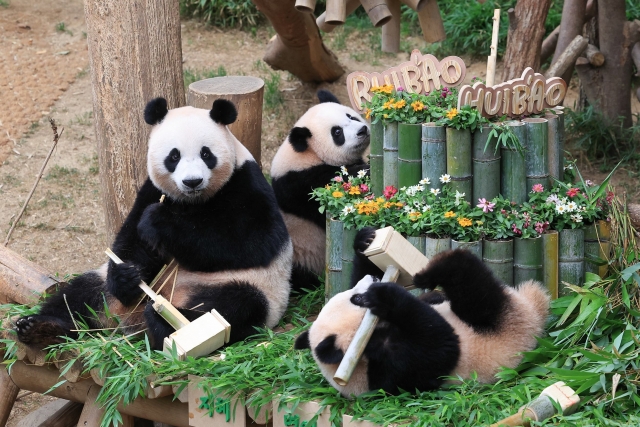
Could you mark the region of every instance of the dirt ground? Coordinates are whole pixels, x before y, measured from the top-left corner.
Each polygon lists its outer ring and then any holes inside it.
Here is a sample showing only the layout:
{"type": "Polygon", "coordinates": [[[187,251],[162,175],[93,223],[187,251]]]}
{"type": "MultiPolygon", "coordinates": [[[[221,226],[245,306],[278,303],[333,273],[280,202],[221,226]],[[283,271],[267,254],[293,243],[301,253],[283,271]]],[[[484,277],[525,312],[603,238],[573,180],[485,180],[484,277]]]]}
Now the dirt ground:
{"type": "MultiPolygon", "coordinates": [[[[82,0],[59,0],[54,3],[29,0],[11,0],[8,7],[0,7],[0,235],[2,242],[33,184],[52,143],[52,134],[47,117],[52,117],[64,132],[25,213],[13,233],[9,245],[11,249],[62,277],[98,266],[106,260],[102,250],[110,243],[106,241],[93,122],[92,100],[82,0]]],[[[355,70],[381,71],[408,59],[408,54],[388,55],[372,49],[373,37],[339,30],[324,38],[348,72],[335,83],[318,86],[302,83],[286,72],[274,72],[260,60],[273,30],[263,27],[254,35],[236,30],[221,30],[186,20],[182,26],[184,68],[192,70],[215,70],[222,65],[228,74],[252,75],[268,79],[275,74],[279,80],[283,103],[264,112],[262,142],[263,169],[268,172],[274,154],[298,116],[315,102],[315,92],[320,88],[328,88],[348,104],[345,82],[346,74],[355,70]]],[[[34,394],[23,398],[16,405],[7,426],[14,427],[20,418],[52,398],[34,394]]],[[[475,76],[484,77],[485,63],[471,63],[466,57],[468,82],[475,76]]],[[[425,43],[417,37],[407,40],[412,47],[421,48],[425,43]]],[[[574,86],[566,105],[571,105],[577,93],[574,86]]],[[[602,174],[594,172],[591,176],[596,179],[602,174]]]]}

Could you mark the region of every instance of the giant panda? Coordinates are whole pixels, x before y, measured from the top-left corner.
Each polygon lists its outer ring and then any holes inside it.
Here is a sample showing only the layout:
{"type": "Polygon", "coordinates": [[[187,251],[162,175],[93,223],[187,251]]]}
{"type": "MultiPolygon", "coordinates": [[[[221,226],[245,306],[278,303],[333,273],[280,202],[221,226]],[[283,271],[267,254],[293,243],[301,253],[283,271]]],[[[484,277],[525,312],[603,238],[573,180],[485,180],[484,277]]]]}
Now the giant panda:
{"type": "MultiPolygon", "coordinates": [[[[409,392],[433,390],[441,386],[449,375],[467,379],[476,371],[479,382],[492,383],[501,366],[514,368],[521,362],[521,352],[536,348],[536,337],[543,333],[549,306],[549,295],[539,282],[527,281],[513,288],[503,285],[477,257],[468,251],[458,249],[436,255],[422,271],[415,275],[413,281],[416,287],[433,290],[438,285],[443,291],[431,291],[417,297],[395,283],[383,283],[368,274],[350,290],[337,294],[325,305],[311,327],[296,339],[295,349],[310,348],[313,356],[325,378],[346,397],[380,389],[395,395],[402,390],[409,392]],[[380,319],[347,385],[341,386],[334,381],[333,377],[364,315],[367,307],[380,319]]],[[[356,256],[364,257],[361,250],[372,240],[372,229],[363,229],[356,235],[356,256]]]]}
{"type": "Polygon", "coordinates": [[[176,283],[164,287],[161,294],[169,300],[191,321],[214,308],[231,324],[230,342],[235,342],[255,333],[255,327],[275,327],[288,305],[293,248],[272,190],[253,157],[227,128],[237,117],[235,106],[227,100],[216,100],[210,110],[185,107],[168,110],[166,99],[158,98],[148,102],[144,112],[145,121],[152,126],[147,157],[148,178],[138,192],[133,206],[116,237],[111,249],[125,262],[121,264],[108,263],[72,279],[69,284],[45,301],[37,315],[22,317],[16,321],[17,337],[24,343],[42,346],[61,341],[60,335],[75,336],[73,318],[86,321],[90,328],[114,327],[104,309],[121,317],[121,327],[126,334],[146,329],[154,348],[162,348],[162,340],[174,331],[153,309],[138,286],[141,280],[149,284],[164,264],[175,258],[179,268],[176,283]]]}
{"type": "Polygon", "coordinates": [[[369,147],[370,136],[369,125],[355,110],[340,104],[337,98],[329,91],[321,90],[317,94],[320,102],[306,111],[295,124],[273,158],[271,170],[272,185],[290,235],[292,239],[294,250],[294,263],[291,283],[294,289],[318,286],[318,276],[324,272],[325,262],[325,216],[319,212],[319,204],[309,198],[313,189],[327,185],[345,165],[349,175],[356,175],[359,170],[369,170],[369,166],[363,158],[365,151],[369,147]]]}

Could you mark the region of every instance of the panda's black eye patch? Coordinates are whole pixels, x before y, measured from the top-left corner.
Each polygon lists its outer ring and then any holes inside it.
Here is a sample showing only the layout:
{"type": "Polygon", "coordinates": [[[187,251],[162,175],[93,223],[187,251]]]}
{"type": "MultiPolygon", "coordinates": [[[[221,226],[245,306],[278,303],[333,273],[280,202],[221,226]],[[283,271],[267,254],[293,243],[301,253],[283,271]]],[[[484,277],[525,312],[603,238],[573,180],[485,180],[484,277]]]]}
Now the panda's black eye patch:
{"type": "Polygon", "coordinates": [[[349,115],[351,114],[346,114],[347,117],[351,120],[359,122],[362,121],[357,117],[349,115]]]}
{"type": "Polygon", "coordinates": [[[173,148],[165,159],[164,164],[167,170],[172,173],[174,172],[181,158],[179,149],[173,148]]]}
{"type": "Polygon", "coordinates": [[[345,139],[344,134],[342,127],[336,126],[335,126],[331,128],[331,135],[335,144],[339,146],[341,146],[345,143],[345,139]]]}
{"type": "Polygon", "coordinates": [[[206,164],[209,169],[213,169],[216,166],[217,162],[217,157],[212,153],[208,147],[204,146],[201,150],[200,154],[201,158],[205,164],[206,164]]]}

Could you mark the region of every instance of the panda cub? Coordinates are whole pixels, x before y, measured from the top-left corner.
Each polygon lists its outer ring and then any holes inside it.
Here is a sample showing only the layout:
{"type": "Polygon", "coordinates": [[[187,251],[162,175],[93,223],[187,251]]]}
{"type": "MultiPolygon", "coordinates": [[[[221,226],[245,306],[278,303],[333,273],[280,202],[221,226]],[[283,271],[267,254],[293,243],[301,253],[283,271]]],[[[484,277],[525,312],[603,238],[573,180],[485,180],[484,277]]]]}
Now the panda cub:
{"type": "MultiPolygon", "coordinates": [[[[295,349],[310,348],[313,356],[325,378],[346,397],[380,389],[395,395],[402,390],[411,392],[432,390],[441,386],[448,376],[459,376],[466,379],[475,371],[480,382],[492,383],[501,366],[515,368],[522,359],[521,352],[533,349],[537,343],[535,338],[543,333],[549,306],[549,296],[539,282],[527,281],[514,288],[503,285],[477,257],[468,251],[458,249],[440,254],[433,258],[426,267],[413,278],[415,286],[422,289],[432,289],[439,285],[444,292],[432,291],[416,297],[397,284],[378,282],[369,275],[360,280],[354,288],[336,295],[324,307],[310,329],[297,337],[295,349]],[[344,387],[335,383],[333,377],[364,315],[366,308],[370,308],[380,319],[349,382],[344,387]]],[[[372,228],[360,230],[356,238],[356,257],[365,257],[361,251],[371,243],[375,232],[372,228]]]]}
{"type": "Polygon", "coordinates": [[[165,286],[160,293],[183,313],[187,319],[192,320],[215,308],[231,325],[231,343],[256,333],[254,327],[274,327],[282,316],[288,303],[293,248],[273,192],[249,151],[232,134],[226,126],[236,121],[237,112],[233,104],[226,100],[215,100],[211,110],[183,107],[168,111],[165,99],[157,98],[147,104],[144,114],[145,121],[152,126],[147,157],[149,178],[140,189],[132,208],[116,237],[112,249],[125,263],[117,265],[110,261],[96,270],[87,272],[71,280],[69,284],[45,301],[38,314],[21,318],[16,323],[17,337],[24,343],[42,346],[61,341],[60,336],[75,336],[73,320],[82,318],[92,328],[114,327],[114,322],[105,315],[105,306],[122,320],[123,331],[129,333],[146,329],[154,349],[162,348],[163,340],[174,330],[153,309],[150,301],[135,308],[144,296],[138,285],[142,279],[149,284],[163,266],[175,258],[179,268],[175,286],[165,286]],[[167,197],[160,203],[163,194],[167,197]]]}
{"type": "Polygon", "coordinates": [[[318,275],[323,274],[325,265],[325,216],[318,211],[319,203],[310,200],[310,193],[315,188],[325,186],[335,177],[341,166],[345,166],[350,175],[356,175],[359,170],[368,170],[369,166],[363,158],[370,141],[369,124],[354,110],[340,104],[337,98],[329,91],[319,90],[318,95],[320,103],[310,108],[296,123],[274,157],[271,170],[272,185],[294,246],[294,263],[291,283],[294,289],[305,287],[314,287],[318,285],[318,275]]]}

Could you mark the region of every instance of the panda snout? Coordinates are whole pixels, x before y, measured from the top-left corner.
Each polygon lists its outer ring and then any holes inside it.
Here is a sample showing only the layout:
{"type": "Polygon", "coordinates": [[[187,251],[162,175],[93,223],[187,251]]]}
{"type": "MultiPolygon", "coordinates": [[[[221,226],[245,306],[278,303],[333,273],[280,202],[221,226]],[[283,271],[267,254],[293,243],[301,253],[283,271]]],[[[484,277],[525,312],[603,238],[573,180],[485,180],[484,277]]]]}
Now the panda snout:
{"type": "Polygon", "coordinates": [[[186,186],[192,189],[194,189],[200,185],[203,181],[203,179],[201,178],[197,178],[195,179],[186,179],[182,180],[182,183],[186,186]]]}
{"type": "Polygon", "coordinates": [[[357,136],[361,138],[362,138],[368,135],[369,131],[367,126],[362,126],[362,128],[357,132],[357,136]]]}

